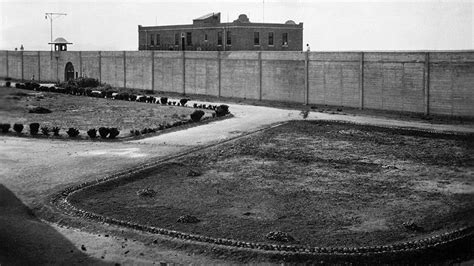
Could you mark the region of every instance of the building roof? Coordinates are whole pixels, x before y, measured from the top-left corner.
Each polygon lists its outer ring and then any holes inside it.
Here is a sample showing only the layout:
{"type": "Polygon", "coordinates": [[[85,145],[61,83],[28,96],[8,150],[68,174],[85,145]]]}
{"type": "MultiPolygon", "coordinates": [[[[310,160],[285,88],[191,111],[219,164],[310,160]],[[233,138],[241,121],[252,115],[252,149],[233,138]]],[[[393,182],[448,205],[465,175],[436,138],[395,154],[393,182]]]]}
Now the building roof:
{"type": "Polygon", "coordinates": [[[199,17],[193,20],[203,20],[214,16],[215,15],[220,14],[218,13],[210,13],[208,14],[207,14],[203,16],[199,17]]]}
{"type": "Polygon", "coordinates": [[[62,37],[57,37],[59,38],[57,38],[52,42],[48,44],[72,44],[62,37]]]}

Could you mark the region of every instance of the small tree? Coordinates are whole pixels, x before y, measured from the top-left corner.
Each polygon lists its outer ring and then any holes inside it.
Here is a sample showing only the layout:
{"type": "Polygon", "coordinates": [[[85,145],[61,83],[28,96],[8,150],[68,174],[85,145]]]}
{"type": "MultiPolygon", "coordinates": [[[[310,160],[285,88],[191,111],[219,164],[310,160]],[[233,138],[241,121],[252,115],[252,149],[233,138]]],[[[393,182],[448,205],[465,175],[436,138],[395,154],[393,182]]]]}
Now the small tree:
{"type": "Polygon", "coordinates": [[[31,136],[32,135],[37,135],[39,131],[40,124],[38,123],[31,123],[29,126],[31,136]]]}
{"type": "Polygon", "coordinates": [[[200,110],[195,110],[190,116],[192,121],[195,122],[199,122],[204,115],[205,114],[204,111],[200,110]]]}
{"type": "Polygon", "coordinates": [[[10,124],[0,124],[0,126],[2,133],[8,133],[9,130],[11,126],[10,124]]]}
{"type": "Polygon", "coordinates": [[[23,124],[15,123],[13,127],[14,131],[18,133],[18,134],[22,134],[21,133],[24,127],[23,124]]]}
{"type": "Polygon", "coordinates": [[[79,130],[78,130],[75,128],[69,128],[68,131],[65,132],[67,133],[69,137],[77,137],[79,134],[79,130]]]}
{"type": "Polygon", "coordinates": [[[43,135],[48,136],[50,132],[50,129],[48,127],[44,126],[45,127],[41,127],[41,131],[43,135]]]}
{"type": "Polygon", "coordinates": [[[116,138],[119,135],[120,131],[116,128],[109,128],[109,138],[112,139],[116,138]]]}
{"type": "Polygon", "coordinates": [[[109,128],[104,127],[100,127],[99,129],[99,133],[102,139],[103,137],[104,139],[108,137],[106,136],[108,136],[110,132],[109,128]]]}
{"type": "Polygon", "coordinates": [[[97,136],[97,131],[94,127],[93,129],[89,129],[87,132],[88,136],[92,139],[96,138],[97,136]]]}
{"type": "Polygon", "coordinates": [[[58,127],[53,127],[52,130],[54,136],[59,136],[59,134],[60,128],[58,127]]]}

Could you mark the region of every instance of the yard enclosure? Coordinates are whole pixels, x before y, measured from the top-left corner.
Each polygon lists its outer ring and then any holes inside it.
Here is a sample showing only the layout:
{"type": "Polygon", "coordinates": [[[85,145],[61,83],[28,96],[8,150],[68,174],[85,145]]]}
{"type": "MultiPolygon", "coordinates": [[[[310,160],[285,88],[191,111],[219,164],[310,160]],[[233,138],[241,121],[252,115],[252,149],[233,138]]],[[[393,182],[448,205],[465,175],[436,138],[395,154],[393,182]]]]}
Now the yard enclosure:
{"type": "Polygon", "coordinates": [[[237,51],[233,52],[199,51],[68,51],[59,52],[39,51],[5,51],[0,51],[0,76],[21,80],[61,81],[65,80],[65,67],[68,62],[72,63],[76,76],[84,76],[96,78],[113,86],[142,89],[152,89],[156,91],[209,95],[213,96],[327,105],[458,116],[474,116],[474,51],[431,52],[271,52],[237,51]]]}

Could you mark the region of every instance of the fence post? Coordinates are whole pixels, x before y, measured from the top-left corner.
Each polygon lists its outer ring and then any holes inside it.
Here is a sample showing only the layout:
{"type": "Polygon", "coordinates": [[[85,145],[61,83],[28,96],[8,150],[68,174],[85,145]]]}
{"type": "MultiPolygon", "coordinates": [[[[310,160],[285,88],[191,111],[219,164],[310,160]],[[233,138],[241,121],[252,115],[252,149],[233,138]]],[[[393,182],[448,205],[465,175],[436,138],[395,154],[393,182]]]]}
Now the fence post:
{"type": "Polygon", "coordinates": [[[222,82],[221,79],[221,51],[218,51],[218,96],[220,99],[221,95],[221,85],[222,87],[221,82],[222,82]]]}
{"type": "Polygon", "coordinates": [[[259,101],[263,100],[262,99],[262,75],[263,77],[262,70],[262,51],[259,51],[258,53],[258,57],[259,73],[259,101]]]}
{"type": "Polygon", "coordinates": [[[360,66],[359,73],[359,102],[360,107],[359,107],[361,110],[364,109],[364,52],[361,52],[360,55],[359,68],[360,66]]]}
{"type": "Polygon", "coordinates": [[[128,87],[126,85],[126,51],[123,51],[123,77],[124,75],[123,80],[123,86],[124,88],[128,87]]]}
{"type": "Polygon", "coordinates": [[[424,95],[424,104],[425,106],[424,111],[425,115],[429,115],[430,111],[430,104],[429,100],[430,92],[430,61],[429,52],[425,52],[424,73],[423,77],[424,89],[423,88],[424,95]]]}

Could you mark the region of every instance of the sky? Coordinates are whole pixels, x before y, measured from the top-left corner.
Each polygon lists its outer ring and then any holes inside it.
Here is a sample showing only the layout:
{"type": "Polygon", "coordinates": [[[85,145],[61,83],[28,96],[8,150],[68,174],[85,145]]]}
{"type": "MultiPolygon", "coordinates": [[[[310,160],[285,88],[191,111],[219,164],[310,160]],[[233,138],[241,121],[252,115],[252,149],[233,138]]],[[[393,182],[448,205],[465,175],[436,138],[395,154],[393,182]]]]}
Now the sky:
{"type": "Polygon", "coordinates": [[[45,13],[52,12],[67,13],[67,15],[55,17],[53,21],[53,38],[62,37],[73,43],[67,50],[85,51],[96,50],[138,50],[138,25],[147,26],[158,25],[191,24],[193,19],[212,12],[221,12],[221,22],[231,22],[237,18],[239,14],[247,14],[251,22],[283,23],[288,20],[304,23],[303,40],[304,46],[308,43],[313,51],[444,50],[474,50],[474,0],[432,0],[398,1],[391,0],[366,1],[291,0],[115,0],[0,0],[0,50],[13,50],[23,45],[26,50],[50,50],[50,20],[45,18],[45,13]]]}

